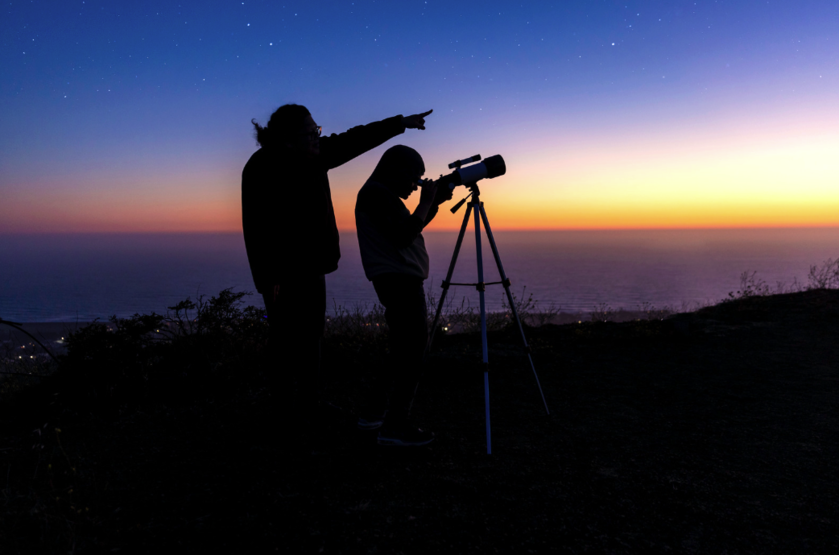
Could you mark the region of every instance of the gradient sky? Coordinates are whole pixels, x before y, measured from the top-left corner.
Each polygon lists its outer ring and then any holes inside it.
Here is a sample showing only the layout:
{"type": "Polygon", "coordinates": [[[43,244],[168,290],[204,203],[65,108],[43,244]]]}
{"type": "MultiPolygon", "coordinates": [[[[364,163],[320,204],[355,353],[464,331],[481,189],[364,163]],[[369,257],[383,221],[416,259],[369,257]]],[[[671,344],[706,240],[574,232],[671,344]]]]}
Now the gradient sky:
{"type": "MultiPolygon", "coordinates": [[[[425,156],[428,177],[444,173],[447,162],[474,154],[503,154],[509,173],[481,188],[493,229],[802,226],[839,226],[839,1],[827,0],[467,2],[358,0],[335,2],[229,1],[135,2],[11,0],[3,6],[0,123],[0,233],[128,231],[215,231],[240,229],[240,170],[256,147],[250,118],[266,123],[272,111],[285,102],[304,103],[327,134],[398,114],[408,115],[433,108],[426,131],[412,131],[330,173],[339,228],[352,230],[355,194],[387,146],[407,143],[425,156]]],[[[456,229],[462,216],[441,212],[432,229],[456,229]]]]}

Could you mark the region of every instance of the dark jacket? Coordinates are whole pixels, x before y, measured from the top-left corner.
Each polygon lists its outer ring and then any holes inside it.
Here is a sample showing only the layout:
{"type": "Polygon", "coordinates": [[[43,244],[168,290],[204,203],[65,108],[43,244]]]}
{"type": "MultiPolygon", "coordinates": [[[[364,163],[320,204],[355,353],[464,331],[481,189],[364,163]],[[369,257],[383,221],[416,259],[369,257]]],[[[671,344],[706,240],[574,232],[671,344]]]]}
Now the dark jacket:
{"type": "Polygon", "coordinates": [[[336,271],[340,256],[339,239],[332,203],[327,172],[405,131],[401,115],[381,121],[353,128],[344,133],[320,138],[320,155],[310,161],[302,160],[283,148],[262,148],[253,154],[244,168],[242,178],[242,209],[244,237],[249,262],[255,285],[259,292],[268,291],[274,285],[301,277],[322,275],[336,271]]]}
{"type": "Polygon", "coordinates": [[[429,261],[421,231],[437,214],[437,203],[432,206],[425,221],[408,210],[396,191],[410,191],[425,172],[424,162],[418,151],[403,145],[397,145],[388,149],[383,155],[371,176],[358,193],[355,211],[357,233],[362,261],[366,277],[371,280],[384,274],[401,274],[426,279],[428,275],[429,261]]]}

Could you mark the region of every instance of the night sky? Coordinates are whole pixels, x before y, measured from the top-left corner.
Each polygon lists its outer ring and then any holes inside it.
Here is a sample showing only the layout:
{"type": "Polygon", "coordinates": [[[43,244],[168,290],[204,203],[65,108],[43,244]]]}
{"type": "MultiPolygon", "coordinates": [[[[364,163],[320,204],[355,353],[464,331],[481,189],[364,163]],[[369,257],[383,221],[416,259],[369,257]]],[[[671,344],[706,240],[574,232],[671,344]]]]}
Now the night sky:
{"type": "MultiPolygon", "coordinates": [[[[3,10],[0,121],[0,233],[127,231],[215,231],[240,229],[240,175],[255,146],[251,117],[265,124],[273,109],[286,102],[304,103],[327,134],[388,117],[434,109],[425,131],[411,130],[330,174],[339,228],[352,231],[354,197],[386,147],[401,143],[414,147],[425,157],[428,178],[444,172],[448,162],[474,154],[505,156],[509,172],[481,189],[495,229],[799,226],[839,225],[839,4],[836,0],[478,2],[405,1],[277,2],[107,2],[96,0],[5,2],[3,10]]],[[[443,211],[431,227],[452,230],[462,218],[443,211]]]]}

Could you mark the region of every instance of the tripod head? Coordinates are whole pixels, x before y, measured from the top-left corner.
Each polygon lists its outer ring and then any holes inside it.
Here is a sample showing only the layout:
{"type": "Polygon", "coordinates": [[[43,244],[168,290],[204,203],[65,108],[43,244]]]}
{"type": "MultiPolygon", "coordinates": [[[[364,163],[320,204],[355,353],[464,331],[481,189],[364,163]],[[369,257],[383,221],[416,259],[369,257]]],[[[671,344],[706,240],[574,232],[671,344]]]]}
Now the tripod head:
{"type": "Polygon", "coordinates": [[[474,197],[476,200],[480,195],[480,191],[478,187],[476,181],[475,183],[465,184],[465,185],[470,191],[469,195],[466,196],[450,209],[453,214],[457,212],[461,207],[470,197],[474,197]]]}

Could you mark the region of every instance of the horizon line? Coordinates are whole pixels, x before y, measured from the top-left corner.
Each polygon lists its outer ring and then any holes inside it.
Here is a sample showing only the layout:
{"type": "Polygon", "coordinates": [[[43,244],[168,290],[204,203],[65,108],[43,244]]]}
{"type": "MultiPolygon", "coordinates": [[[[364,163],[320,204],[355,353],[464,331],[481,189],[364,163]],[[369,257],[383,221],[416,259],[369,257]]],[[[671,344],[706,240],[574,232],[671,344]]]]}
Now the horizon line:
{"type": "MultiPolygon", "coordinates": [[[[510,227],[493,228],[493,232],[520,232],[565,231],[571,232],[588,231],[701,231],[744,230],[794,230],[817,229],[839,229],[839,224],[831,225],[765,225],[755,226],[751,225],[701,226],[691,226],[675,227],[671,226],[645,227],[575,227],[530,228],[510,227]]],[[[153,230],[143,231],[139,230],[91,231],[24,231],[18,232],[0,231],[0,236],[45,235],[165,235],[180,234],[184,235],[221,234],[228,234],[243,233],[241,229],[228,229],[226,230],[153,230]]],[[[438,229],[424,230],[424,233],[459,233],[459,227],[450,229],[438,229]]],[[[356,229],[338,229],[339,233],[353,233],[356,229]]]]}

